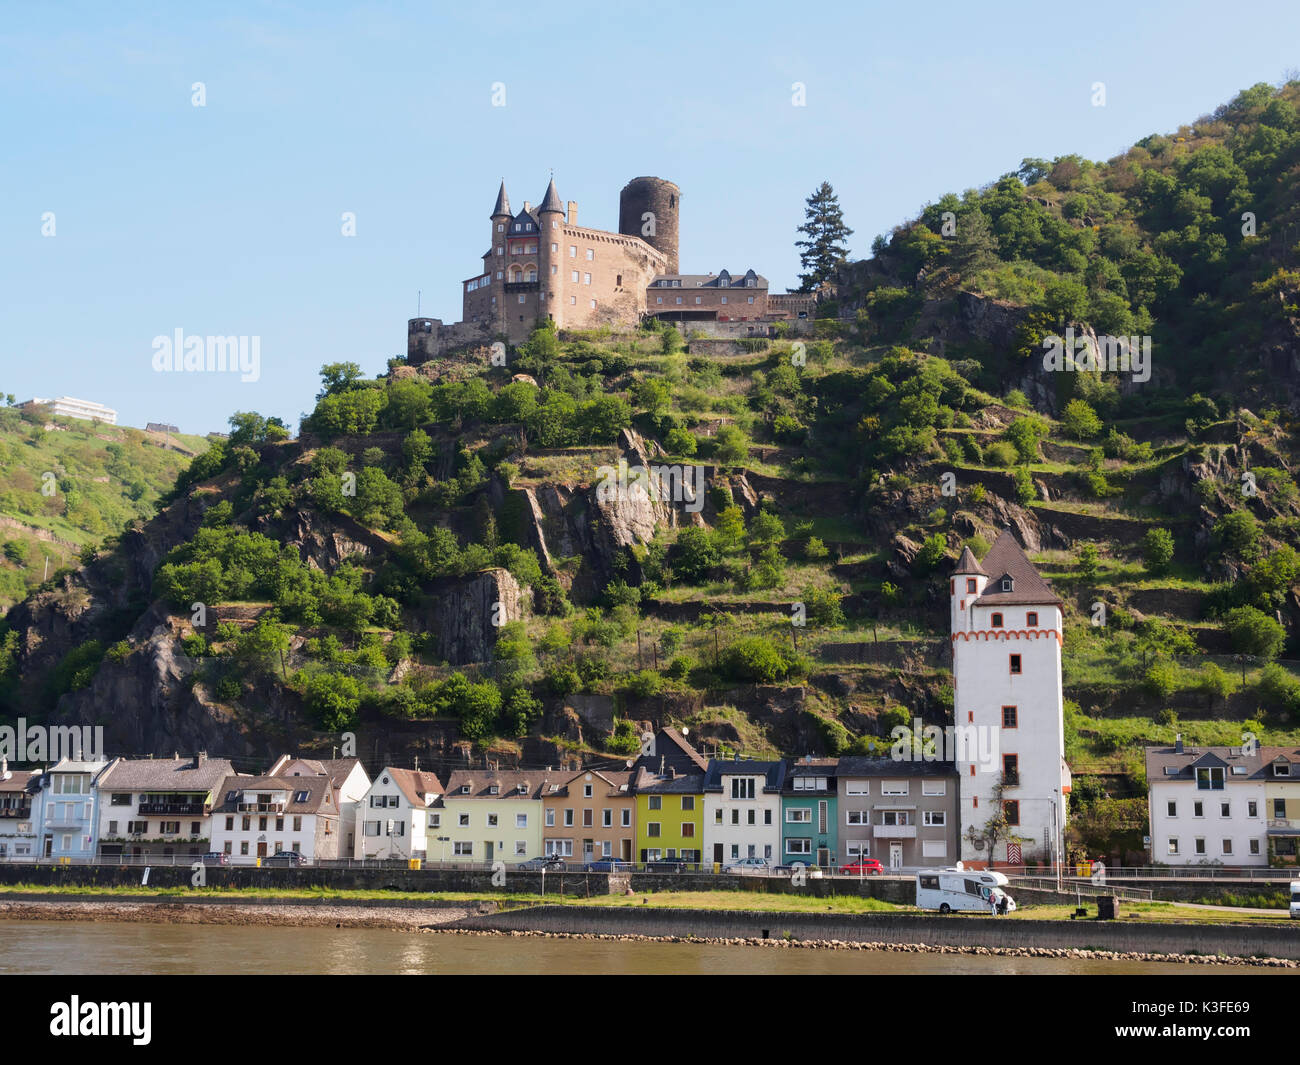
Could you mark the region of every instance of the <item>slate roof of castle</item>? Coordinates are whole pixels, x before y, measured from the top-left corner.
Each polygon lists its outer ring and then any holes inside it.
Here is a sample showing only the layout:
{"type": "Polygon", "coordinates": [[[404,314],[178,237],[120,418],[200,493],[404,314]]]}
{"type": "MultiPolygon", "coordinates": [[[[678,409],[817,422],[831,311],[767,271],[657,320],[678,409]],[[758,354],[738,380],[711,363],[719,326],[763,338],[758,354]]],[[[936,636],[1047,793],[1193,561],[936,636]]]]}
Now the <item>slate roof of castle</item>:
{"type": "Polygon", "coordinates": [[[965,546],[958,561],[957,568],[953,571],[953,575],[969,575],[974,574],[987,575],[976,559],[969,546],[965,546]]]}
{"type": "Polygon", "coordinates": [[[555,211],[561,213],[565,213],[565,208],[558,194],[553,177],[549,183],[543,200],[538,209],[538,214],[549,211],[555,211]]]}
{"type": "Polygon", "coordinates": [[[982,561],[982,571],[990,577],[983,594],[976,600],[975,605],[986,606],[1028,604],[1062,605],[1059,598],[1030,562],[1010,531],[1003,531],[982,561]],[[1000,591],[1002,577],[1011,577],[1014,587],[1008,592],[1000,591]]]}
{"type": "Polygon", "coordinates": [[[511,215],[511,210],[508,197],[504,183],[504,180],[502,180],[494,208],[492,214],[493,217],[501,215],[511,215]]]}
{"type": "MultiPolygon", "coordinates": [[[[733,274],[724,269],[717,274],[687,274],[683,273],[669,274],[656,274],[652,282],[652,288],[659,281],[679,281],[681,289],[705,287],[716,288],[726,287],[731,288],[743,288],[745,280],[753,278],[756,282],[755,288],[768,288],[768,279],[751,269],[739,274],[733,274]],[[721,285],[724,277],[729,283],[725,286],[721,285]]],[[[671,287],[666,285],[658,287],[671,287]]]]}

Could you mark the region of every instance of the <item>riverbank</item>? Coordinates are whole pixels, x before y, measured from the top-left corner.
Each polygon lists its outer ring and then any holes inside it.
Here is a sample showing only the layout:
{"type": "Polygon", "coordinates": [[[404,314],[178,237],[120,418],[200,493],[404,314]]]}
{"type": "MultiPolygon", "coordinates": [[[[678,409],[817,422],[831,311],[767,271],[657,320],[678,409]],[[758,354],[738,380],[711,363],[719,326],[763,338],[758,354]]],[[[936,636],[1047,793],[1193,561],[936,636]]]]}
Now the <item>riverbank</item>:
{"type": "Polygon", "coordinates": [[[453,923],[478,913],[476,906],[436,904],[395,906],[378,903],[311,903],[299,904],[248,902],[141,900],[108,900],[83,898],[75,899],[0,899],[0,921],[40,921],[61,922],[108,921],[133,923],[358,928],[414,931],[453,923]]]}

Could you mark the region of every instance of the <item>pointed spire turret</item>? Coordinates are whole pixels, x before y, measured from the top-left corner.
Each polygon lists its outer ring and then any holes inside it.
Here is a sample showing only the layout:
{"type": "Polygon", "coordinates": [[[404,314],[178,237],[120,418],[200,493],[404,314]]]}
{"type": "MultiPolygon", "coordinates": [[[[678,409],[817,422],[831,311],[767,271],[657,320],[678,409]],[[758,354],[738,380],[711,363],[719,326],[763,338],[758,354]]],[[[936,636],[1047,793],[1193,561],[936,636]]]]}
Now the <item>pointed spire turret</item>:
{"type": "Polygon", "coordinates": [[[505,216],[509,217],[512,213],[504,183],[504,180],[502,180],[495,206],[492,213],[491,217],[505,216]]]}
{"type": "Polygon", "coordinates": [[[539,213],[554,212],[563,214],[566,208],[558,195],[553,176],[549,183],[543,200],[539,208],[539,213]]]}

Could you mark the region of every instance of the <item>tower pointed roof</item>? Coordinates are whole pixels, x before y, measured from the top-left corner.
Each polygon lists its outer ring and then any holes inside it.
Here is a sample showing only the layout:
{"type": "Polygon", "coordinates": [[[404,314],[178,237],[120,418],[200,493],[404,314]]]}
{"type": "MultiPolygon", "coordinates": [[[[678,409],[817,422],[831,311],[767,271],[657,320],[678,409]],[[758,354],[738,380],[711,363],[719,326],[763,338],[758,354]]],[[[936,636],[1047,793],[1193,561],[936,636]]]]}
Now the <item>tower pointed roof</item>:
{"type": "Polygon", "coordinates": [[[492,218],[503,215],[508,216],[512,214],[507,194],[503,180],[502,180],[495,206],[492,213],[492,218]]]}
{"type": "Polygon", "coordinates": [[[957,568],[953,571],[953,575],[975,574],[986,575],[970,548],[965,546],[959,558],[957,568]]]}
{"type": "Polygon", "coordinates": [[[553,177],[552,177],[549,183],[543,200],[539,208],[539,213],[552,212],[564,213],[565,208],[558,194],[553,177]]]}
{"type": "Polygon", "coordinates": [[[1028,559],[1010,531],[1003,531],[985,556],[981,572],[995,576],[985,587],[984,593],[975,601],[979,606],[1022,604],[1060,605],[1061,601],[1028,559]]]}

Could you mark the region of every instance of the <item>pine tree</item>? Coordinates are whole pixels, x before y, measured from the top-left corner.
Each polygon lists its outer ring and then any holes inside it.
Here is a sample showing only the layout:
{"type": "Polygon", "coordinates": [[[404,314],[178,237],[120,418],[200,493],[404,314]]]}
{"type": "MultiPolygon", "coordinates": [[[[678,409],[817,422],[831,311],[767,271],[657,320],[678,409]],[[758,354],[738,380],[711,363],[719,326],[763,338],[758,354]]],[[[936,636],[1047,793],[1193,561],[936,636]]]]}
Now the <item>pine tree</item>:
{"type": "Polygon", "coordinates": [[[802,269],[800,292],[810,292],[819,283],[829,279],[840,265],[847,261],[848,249],[843,242],[854,232],[845,226],[838,198],[828,182],[823,182],[806,202],[806,222],[797,230],[809,239],[795,241],[799,249],[802,269]]]}
{"type": "Polygon", "coordinates": [[[957,223],[954,245],[950,263],[962,279],[969,279],[980,270],[995,264],[998,259],[998,242],[986,215],[979,209],[968,211],[957,223]]]}

